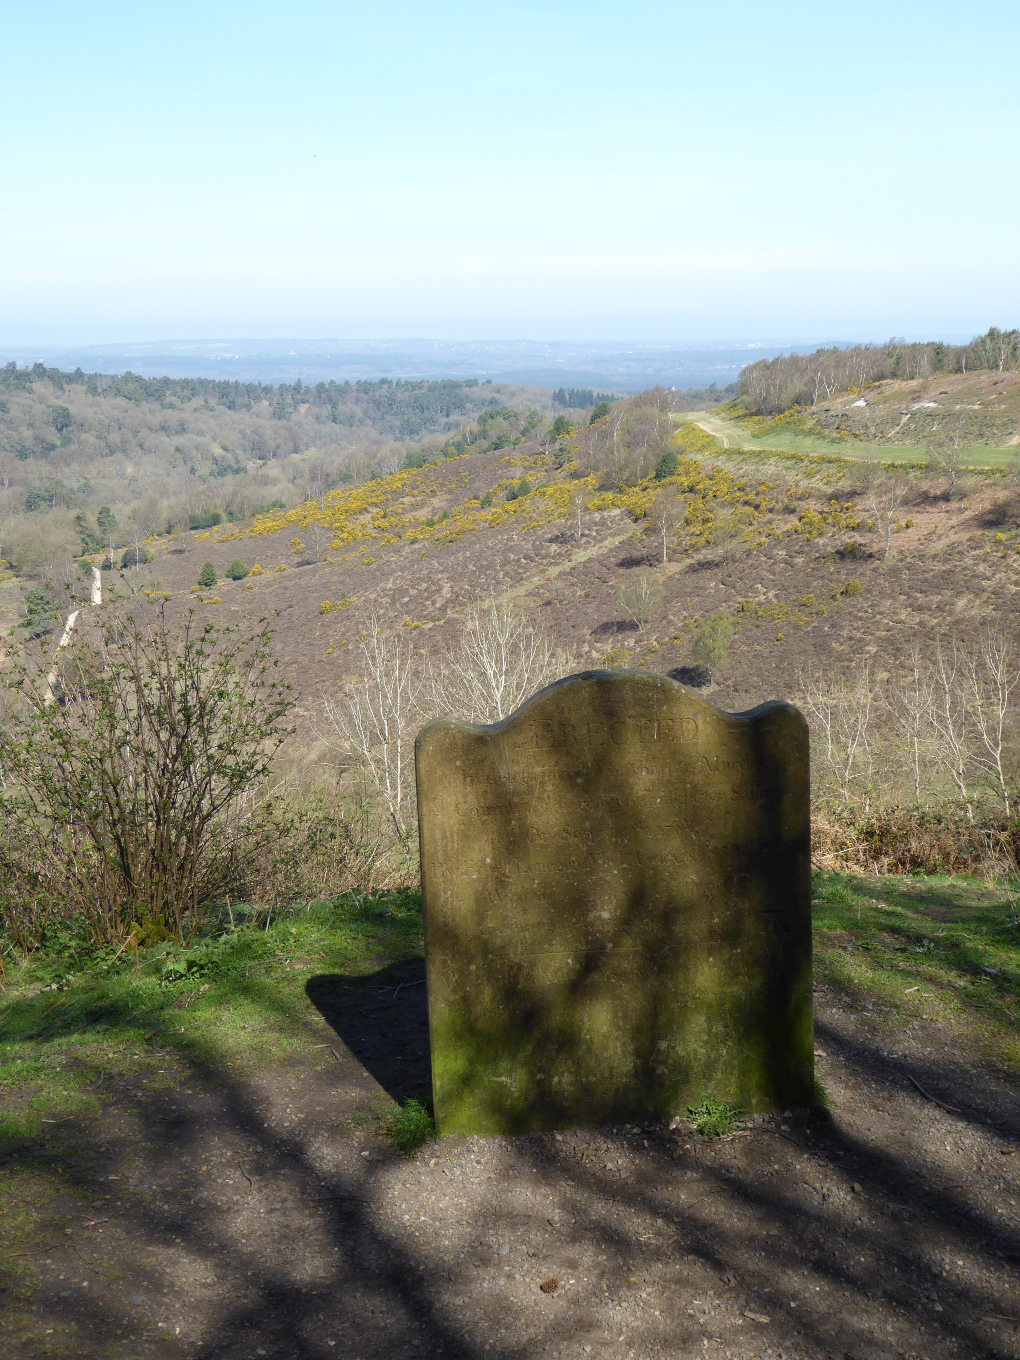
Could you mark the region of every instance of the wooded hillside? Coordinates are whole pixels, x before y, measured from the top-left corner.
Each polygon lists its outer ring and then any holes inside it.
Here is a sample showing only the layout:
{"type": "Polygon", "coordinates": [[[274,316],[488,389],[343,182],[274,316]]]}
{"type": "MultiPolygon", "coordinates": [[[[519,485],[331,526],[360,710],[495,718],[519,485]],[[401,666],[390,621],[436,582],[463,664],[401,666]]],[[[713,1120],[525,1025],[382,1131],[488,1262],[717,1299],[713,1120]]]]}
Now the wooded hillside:
{"type": "Polygon", "coordinates": [[[37,576],[69,556],[134,545],[152,534],[240,520],[326,493],[338,486],[392,473],[404,462],[409,446],[420,448],[423,460],[438,443],[470,445],[483,435],[510,443],[522,437],[518,413],[531,410],[531,430],[553,410],[550,392],[507,384],[455,380],[262,385],[201,379],[145,379],[129,373],[117,376],[9,364],[0,370],[0,557],[21,576],[37,576]]]}

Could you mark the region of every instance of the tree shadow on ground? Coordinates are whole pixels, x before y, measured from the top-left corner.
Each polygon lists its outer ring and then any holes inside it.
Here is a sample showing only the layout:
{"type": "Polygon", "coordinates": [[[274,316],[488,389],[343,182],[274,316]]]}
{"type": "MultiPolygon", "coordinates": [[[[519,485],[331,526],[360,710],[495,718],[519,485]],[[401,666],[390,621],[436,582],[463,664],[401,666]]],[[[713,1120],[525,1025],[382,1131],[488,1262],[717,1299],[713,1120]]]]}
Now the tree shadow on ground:
{"type": "Polygon", "coordinates": [[[669,677],[691,688],[708,688],[711,684],[711,675],[702,667],[695,665],[676,667],[667,673],[669,677]]]}
{"type": "MultiPolygon", "coordinates": [[[[39,1215],[30,1256],[7,1258],[5,1355],[216,1357],[220,1360],[438,1356],[468,1360],[590,1355],[757,1356],[764,1348],[798,1356],[982,1353],[1015,1354],[1000,1318],[1014,1316],[1018,1226],[964,1175],[952,1181],[935,1154],[942,1138],[975,1136],[983,1159],[1018,1141],[1017,1115],[978,1097],[956,1116],[925,1101],[872,1039],[849,1038],[837,1005],[815,1030],[837,1069],[842,1097],[831,1120],[803,1112],[725,1142],[658,1125],[490,1140],[448,1140],[404,1161],[376,1137],[338,1134],[327,1106],[347,1082],[374,1072],[386,1089],[403,1090],[410,1037],[420,1033],[423,988],[410,986],[422,961],[410,960],[360,978],[331,973],[309,981],[305,1042],[271,1092],[261,1072],[242,1074],[197,1045],[166,1055],[179,1077],[169,1092],[113,1079],[99,1120],[62,1122],[28,1144],[0,1146],[0,1156],[39,1215]],[[365,1017],[376,1017],[372,1051],[319,1068],[328,1045],[362,1043],[365,1017]],[[871,1109],[900,1110],[898,1138],[870,1138],[871,1109]],[[425,1231],[429,1197],[448,1195],[434,1231],[425,1231]],[[323,1116],[298,1098],[299,1086],[323,1105],[323,1116]],[[538,1289],[551,1276],[563,1282],[552,1294],[538,1289]],[[33,1281],[11,1273],[33,1262],[33,1281]]],[[[935,1049],[914,1075],[931,1092],[952,1092],[955,1072],[935,1049]]]]}

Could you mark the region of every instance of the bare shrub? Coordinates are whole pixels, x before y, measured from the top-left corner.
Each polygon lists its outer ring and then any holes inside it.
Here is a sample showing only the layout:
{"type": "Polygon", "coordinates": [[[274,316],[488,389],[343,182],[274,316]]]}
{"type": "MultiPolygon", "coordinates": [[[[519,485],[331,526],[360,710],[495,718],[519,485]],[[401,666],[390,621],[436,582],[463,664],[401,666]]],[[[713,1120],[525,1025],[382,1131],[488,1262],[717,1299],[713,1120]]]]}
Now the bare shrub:
{"type": "Polygon", "coordinates": [[[339,896],[356,888],[370,888],[383,860],[389,838],[379,821],[367,790],[355,787],[343,790],[333,787],[277,790],[255,804],[241,826],[233,882],[234,896],[270,910],[289,901],[339,896]]]}
{"type": "Polygon", "coordinates": [[[1013,694],[1020,682],[1020,665],[1013,647],[1000,634],[989,632],[983,635],[976,649],[966,653],[964,668],[967,704],[975,737],[970,754],[971,761],[1002,802],[1004,815],[1009,818],[1011,814],[1011,800],[1005,760],[1008,715],[1013,694]]]}
{"type": "Polygon", "coordinates": [[[982,873],[1016,875],[1020,833],[1014,823],[996,820],[982,827],[967,819],[960,808],[951,805],[935,809],[905,810],[899,806],[864,808],[851,803],[838,808],[829,804],[817,804],[812,811],[812,859],[817,867],[864,873],[982,873]]]}
{"type": "Polygon", "coordinates": [[[920,807],[930,792],[933,772],[937,768],[936,733],[932,717],[935,692],[935,681],[931,665],[922,659],[919,648],[915,646],[910,650],[905,667],[891,677],[886,698],[889,715],[902,743],[903,763],[912,786],[915,806],[920,807]]]}
{"type": "Polygon", "coordinates": [[[361,641],[363,675],[348,681],[340,690],[323,696],[328,729],[323,735],[326,744],[339,752],[347,769],[362,769],[383,799],[399,842],[405,845],[414,820],[413,748],[415,736],[426,715],[422,704],[424,675],[421,660],[413,654],[410,643],[401,637],[385,635],[373,616],[369,632],[361,641]]]}
{"type": "Polygon", "coordinates": [[[172,625],[161,612],[149,624],[108,613],[86,638],[78,638],[62,655],[63,703],[53,704],[43,658],[20,657],[16,665],[17,698],[9,691],[6,720],[0,730],[2,860],[0,904],[24,940],[55,914],[78,917],[94,942],[122,940],[129,934],[183,938],[230,885],[235,863],[239,806],[263,780],[286,731],[282,723],[291,705],[289,687],[275,678],[267,653],[272,633],[264,621],[252,629],[199,627],[192,616],[172,625]]]}
{"type": "Polygon", "coordinates": [[[614,593],[623,616],[632,620],[639,628],[643,628],[649,619],[660,607],[662,600],[662,587],[655,572],[648,567],[638,567],[628,571],[621,582],[616,586],[614,593]]]}
{"type": "Polygon", "coordinates": [[[481,723],[497,722],[513,713],[529,696],[570,672],[573,659],[554,647],[543,628],[535,624],[513,602],[495,602],[475,608],[467,619],[457,644],[446,659],[430,668],[427,705],[431,715],[444,715],[481,723]]]}
{"type": "Polygon", "coordinates": [[[866,667],[854,680],[830,680],[818,674],[810,674],[801,680],[801,698],[812,730],[814,763],[822,787],[834,790],[845,803],[870,791],[874,770],[870,740],[875,700],[870,676],[866,667]]]}
{"type": "Polygon", "coordinates": [[[820,853],[847,867],[897,871],[1014,872],[1020,834],[1013,821],[1016,799],[1014,757],[1018,738],[1012,710],[1020,679],[1020,662],[1011,646],[995,632],[986,632],[972,645],[953,640],[940,642],[927,659],[916,647],[890,677],[884,696],[871,688],[866,675],[849,682],[813,678],[803,686],[802,700],[811,722],[813,765],[820,774],[820,796],[814,815],[820,853]],[[899,801],[905,783],[911,789],[913,806],[905,810],[899,801]],[[883,751],[884,769],[874,769],[873,752],[883,751]],[[893,776],[886,788],[880,788],[878,776],[893,776]]]}

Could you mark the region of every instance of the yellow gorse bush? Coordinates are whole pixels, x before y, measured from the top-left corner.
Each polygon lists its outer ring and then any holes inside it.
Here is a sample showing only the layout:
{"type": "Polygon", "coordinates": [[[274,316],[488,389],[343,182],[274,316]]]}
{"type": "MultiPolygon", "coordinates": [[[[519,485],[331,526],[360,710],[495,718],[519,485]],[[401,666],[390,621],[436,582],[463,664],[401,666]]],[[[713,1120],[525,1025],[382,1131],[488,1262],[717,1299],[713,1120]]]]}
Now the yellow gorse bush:
{"type": "MultiPolygon", "coordinates": [[[[676,475],[659,482],[652,475],[631,486],[599,490],[596,477],[562,478],[507,501],[503,495],[525,473],[538,474],[552,471],[549,454],[509,455],[499,461],[512,472],[492,486],[493,504],[483,507],[476,493],[456,499],[474,479],[474,472],[457,470],[459,459],[408,469],[284,510],[273,510],[259,516],[247,527],[219,536],[217,543],[289,532],[292,547],[304,546],[298,531],[317,526],[332,531],[332,550],[348,549],[341,560],[359,556],[365,566],[373,563],[368,547],[407,542],[447,546],[472,533],[510,523],[526,532],[575,515],[574,494],[581,488],[586,512],[621,511],[637,523],[646,518],[656,497],[668,489],[684,497],[684,547],[690,552],[735,535],[752,548],[789,533],[811,540],[828,531],[856,529],[860,524],[850,504],[839,505],[834,499],[822,510],[805,505],[794,523],[776,518],[781,492],[775,484],[757,475],[740,476],[726,467],[700,461],[698,457],[719,452],[712,437],[695,425],[686,422],[672,438],[679,455],[676,475]],[[422,512],[431,500],[452,497],[439,518],[422,512]]],[[[264,574],[257,563],[248,575],[264,574]]]]}

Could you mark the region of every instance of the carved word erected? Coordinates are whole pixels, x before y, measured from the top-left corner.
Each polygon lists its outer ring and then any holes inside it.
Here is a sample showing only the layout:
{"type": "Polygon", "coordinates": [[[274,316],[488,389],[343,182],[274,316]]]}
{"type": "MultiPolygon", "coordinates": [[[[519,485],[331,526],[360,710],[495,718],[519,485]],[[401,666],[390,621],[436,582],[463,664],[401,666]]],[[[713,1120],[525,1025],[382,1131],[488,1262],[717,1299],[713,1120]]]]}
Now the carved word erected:
{"type": "Polygon", "coordinates": [[[752,1111],[808,1103],[813,1093],[808,732],[804,717],[788,703],[770,703],[743,714],[725,714],[669,678],[626,672],[589,672],[545,688],[506,721],[489,727],[438,720],[418,734],[416,763],[435,1115],[440,1133],[494,1134],[674,1116],[708,1091],[752,1111]]]}

